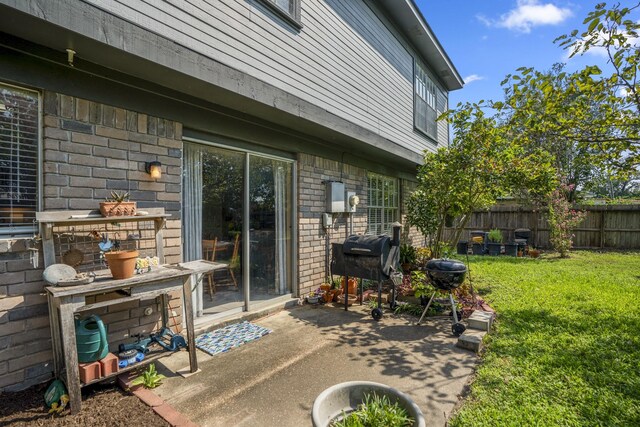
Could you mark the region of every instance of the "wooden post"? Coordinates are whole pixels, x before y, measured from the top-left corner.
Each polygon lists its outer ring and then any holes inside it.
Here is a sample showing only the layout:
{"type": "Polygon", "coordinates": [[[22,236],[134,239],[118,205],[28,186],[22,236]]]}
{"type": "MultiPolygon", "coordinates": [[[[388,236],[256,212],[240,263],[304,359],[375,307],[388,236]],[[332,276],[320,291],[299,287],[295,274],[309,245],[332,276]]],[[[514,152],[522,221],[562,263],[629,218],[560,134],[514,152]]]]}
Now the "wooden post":
{"type": "Polygon", "coordinates": [[[184,310],[187,332],[187,340],[190,364],[190,372],[193,373],[197,372],[198,366],[196,351],[195,340],[194,321],[191,288],[191,278],[194,276],[192,275],[185,278],[183,285],[183,298],[184,310]]]}
{"type": "Polygon", "coordinates": [[[76,336],[74,315],[76,306],[84,305],[85,298],[82,296],[72,296],[68,297],[63,297],[60,304],[60,318],[61,328],[64,332],[62,335],[62,342],[63,346],[66,371],[66,385],[70,401],[69,401],[71,413],[76,414],[80,412],[81,408],[81,397],[76,336]]]}
{"type": "Polygon", "coordinates": [[[602,250],[605,246],[605,225],[606,215],[605,217],[606,211],[604,210],[601,211],[600,220],[600,227],[599,233],[600,231],[600,247],[602,250]]]}

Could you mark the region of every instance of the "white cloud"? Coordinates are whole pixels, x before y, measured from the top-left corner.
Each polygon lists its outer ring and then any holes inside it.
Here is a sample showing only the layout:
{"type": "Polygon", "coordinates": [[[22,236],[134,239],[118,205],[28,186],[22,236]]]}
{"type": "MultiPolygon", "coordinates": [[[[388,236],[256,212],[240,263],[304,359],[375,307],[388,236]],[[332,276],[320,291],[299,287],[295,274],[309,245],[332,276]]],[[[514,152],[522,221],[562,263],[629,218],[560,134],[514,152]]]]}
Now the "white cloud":
{"type": "Polygon", "coordinates": [[[571,9],[563,8],[557,6],[552,3],[541,3],[540,0],[517,0],[517,7],[502,15],[496,20],[479,15],[476,19],[488,26],[505,28],[524,33],[530,33],[533,27],[548,25],[559,25],[572,15],[571,9]]]}
{"type": "MultiPolygon", "coordinates": [[[[585,54],[604,59],[609,59],[609,54],[606,48],[602,46],[591,46],[585,54]]],[[[637,48],[640,47],[640,37],[635,37],[631,34],[617,30],[617,34],[622,34],[626,37],[629,44],[637,48]]],[[[581,50],[584,44],[586,39],[584,38],[578,41],[574,49],[567,49],[563,60],[569,60],[572,52],[581,50]]],[[[599,41],[598,44],[606,42],[609,36],[607,32],[600,32],[598,37],[599,41]]],[[[612,53],[618,49],[613,48],[612,53]]]]}
{"type": "Polygon", "coordinates": [[[475,74],[473,74],[463,78],[463,82],[464,80],[465,84],[469,84],[476,81],[484,80],[484,76],[482,76],[475,74]]]}

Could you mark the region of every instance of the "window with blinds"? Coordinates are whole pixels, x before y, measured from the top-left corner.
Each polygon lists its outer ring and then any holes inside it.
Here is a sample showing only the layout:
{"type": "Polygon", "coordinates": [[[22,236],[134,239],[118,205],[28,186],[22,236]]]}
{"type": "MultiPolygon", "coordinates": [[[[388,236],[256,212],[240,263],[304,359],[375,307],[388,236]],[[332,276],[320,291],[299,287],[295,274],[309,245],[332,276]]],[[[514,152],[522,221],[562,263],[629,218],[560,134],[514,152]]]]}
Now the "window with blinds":
{"type": "Polygon", "coordinates": [[[0,83],[0,235],[13,235],[32,232],[34,228],[34,222],[38,196],[39,110],[39,94],[35,92],[6,85],[0,83]]]}
{"type": "Polygon", "coordinates": [[[368,217],[367,234],[377,235],[390,232],[392,223],[398,221],[399,217],[399,184],[397,179],[372,173],[369,173],[367,178],[368,182],[368,217]]]}
{"type": "Polygon", "coordinates": [[[435,83],[428,76],[418,61],[415,61],[415,72],[414,115],[414,126],[419,130],[431,137],[437,140],[437,126],[436,122],[437,116],[437,91],[435,83]]]}

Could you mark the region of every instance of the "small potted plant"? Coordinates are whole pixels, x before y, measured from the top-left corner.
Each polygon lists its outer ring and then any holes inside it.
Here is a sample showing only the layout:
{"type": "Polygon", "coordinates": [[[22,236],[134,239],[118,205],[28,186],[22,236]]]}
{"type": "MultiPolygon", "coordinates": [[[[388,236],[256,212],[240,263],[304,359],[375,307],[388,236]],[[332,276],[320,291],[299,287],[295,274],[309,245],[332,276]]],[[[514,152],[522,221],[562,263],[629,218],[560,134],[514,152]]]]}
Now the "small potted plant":
{"type": "Polygon", "coordinates": [[[493,229],[489,231],[488,236],[489,243],[488,244],[488,251],[489,255],[498,255],[501,253],[502,243],[502,232],[498,229],[493,229]]]}
{"type": "Polygon", "coordinates": [[[538,258],[540,255],[540,250],[534,247],[530,249],[529,248],[528,254],[533,258],[538,258]]]}
{"type": "Polygon", "coordinates": [[[317,289],[316,291],[311,291],[307,297],[307,302],[310,304],[318,304],[320,299],[320,294],[317,289]]]}
{"type": "Polygon", "coordinates": [[[407,273],[412,270],[413,266],[416,262],[417,258],[416,248],[409,244],[401,244],[400,249],[399,262],[404,272],[407,273]]]}
{"type": "Polygon", "coordinates": [[[134,216],[136,213],[136,202],[129,201],[130,195],[128,192],[123,192],[111,191],[110,197],[106,198],[104,202],[100,202],[100,212],[104,217],[121,216],[134,216]]]}

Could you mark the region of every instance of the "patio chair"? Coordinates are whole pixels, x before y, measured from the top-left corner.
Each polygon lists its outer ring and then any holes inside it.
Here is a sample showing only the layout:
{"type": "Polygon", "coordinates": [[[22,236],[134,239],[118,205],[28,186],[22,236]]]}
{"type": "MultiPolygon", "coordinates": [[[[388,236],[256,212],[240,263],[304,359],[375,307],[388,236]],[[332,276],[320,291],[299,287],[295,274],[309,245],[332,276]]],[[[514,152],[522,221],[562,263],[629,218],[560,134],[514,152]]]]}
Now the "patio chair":
{"type": "MultiPolygon", "coordinates": [[[[204,259],[214,262],[216,261],[216,253],[221,250],[226,248],[226,245],[219,244],[217,237],[212,240],[203,240],[203,255],[204,259]]],[[[238,253],[239,247],[239,235],[236,235],[234,242],[232,255],[230,261],[226,265],[226,269],[228,272],[236,289],[238,289],[237,281],[233,270],[239,265],[239,257],[238,253]]],[[[213,295],[216,290],[216,284],[213,276],[213,272],[207,273],[207,279],[210,297],[213,302],[213,295]]]]}

